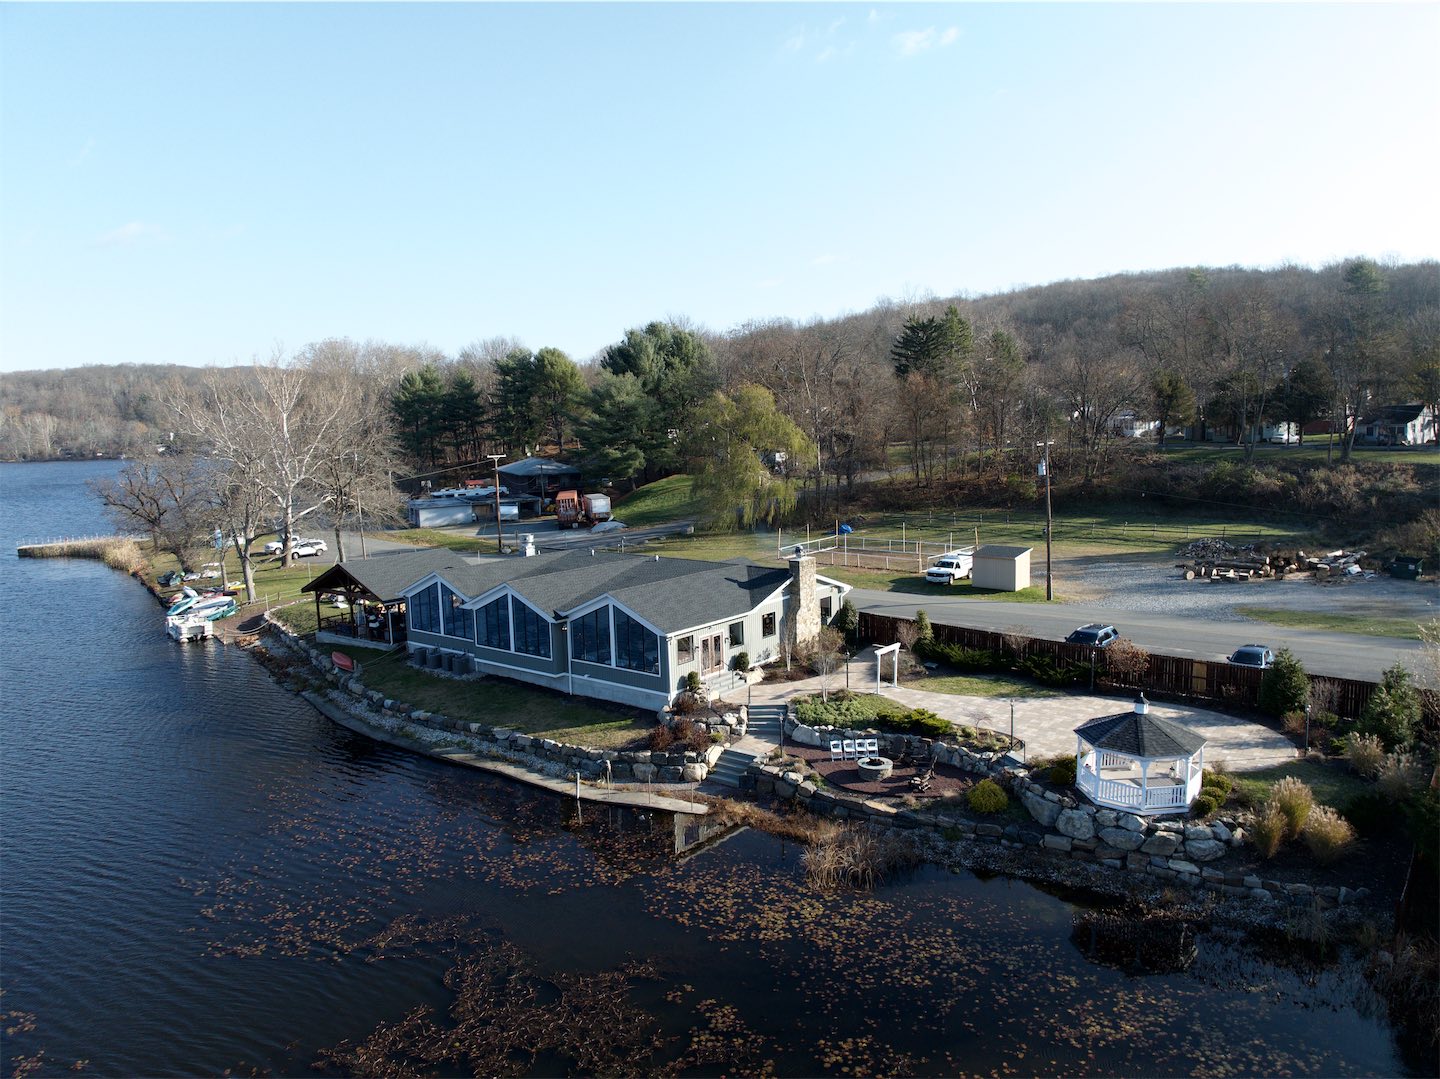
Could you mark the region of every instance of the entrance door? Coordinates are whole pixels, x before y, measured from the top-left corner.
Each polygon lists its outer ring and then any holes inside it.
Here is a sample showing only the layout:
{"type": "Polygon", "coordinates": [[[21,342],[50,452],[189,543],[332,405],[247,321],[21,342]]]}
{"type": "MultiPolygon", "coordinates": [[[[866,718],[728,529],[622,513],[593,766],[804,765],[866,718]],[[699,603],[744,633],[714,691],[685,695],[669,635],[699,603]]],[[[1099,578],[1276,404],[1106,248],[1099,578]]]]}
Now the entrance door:
{"type": "Polygon", "coordinates": [[[723,653],[721,635],[715,635],[701,638],[701,665],[702,673],[711,673],[720,668],[723,662],[723,653]]]}

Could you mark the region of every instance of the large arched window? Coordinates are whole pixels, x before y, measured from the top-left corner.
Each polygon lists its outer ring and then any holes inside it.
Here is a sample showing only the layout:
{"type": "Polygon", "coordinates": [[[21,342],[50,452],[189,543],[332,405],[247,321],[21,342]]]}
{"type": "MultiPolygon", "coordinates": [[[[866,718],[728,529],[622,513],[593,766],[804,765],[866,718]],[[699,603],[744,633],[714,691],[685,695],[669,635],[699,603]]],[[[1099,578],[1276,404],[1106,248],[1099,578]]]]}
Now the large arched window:
{"type": "Polygon", "coordinates": [[[516,600],[513,605],[514,631],[514,651],[544,658],[551,658],[550,623],[542,616],[520,601],[516,600]]]}
{"type": "Polygon", "coordinates": [[[610,645],[610,608],[606,606],[570,621],[571,650],[573,658],[580,661],[608,665],[612,663],[610,645]]]}
{"type": "Polygon", "coordinates": [[[476,613],[476,642],[482,646],[506,650],[510,650],[510,621],[509,598],[506,594],[481,607],[476,613]]]}
{"type": "Polygon", "coordinates": [[[615,666],[651,674],[659,674],[659,637],[642,624],[617,608],[614,612],[615,638],[615,666]]]}

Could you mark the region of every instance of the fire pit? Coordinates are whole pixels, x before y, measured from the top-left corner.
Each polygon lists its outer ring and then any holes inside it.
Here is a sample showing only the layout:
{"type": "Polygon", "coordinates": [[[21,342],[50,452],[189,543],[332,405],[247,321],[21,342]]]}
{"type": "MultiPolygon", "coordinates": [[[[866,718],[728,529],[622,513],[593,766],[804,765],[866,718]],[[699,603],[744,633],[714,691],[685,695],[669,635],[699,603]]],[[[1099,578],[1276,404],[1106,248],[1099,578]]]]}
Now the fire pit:
{"type": "Polygon", "coordinates": [[[868,756],[857,760],[856,765],[861,777],[864,781],[871,782],[882,780],[891,776],[893,769],[893,763],[891,759],[880,756],[868,756]]]}

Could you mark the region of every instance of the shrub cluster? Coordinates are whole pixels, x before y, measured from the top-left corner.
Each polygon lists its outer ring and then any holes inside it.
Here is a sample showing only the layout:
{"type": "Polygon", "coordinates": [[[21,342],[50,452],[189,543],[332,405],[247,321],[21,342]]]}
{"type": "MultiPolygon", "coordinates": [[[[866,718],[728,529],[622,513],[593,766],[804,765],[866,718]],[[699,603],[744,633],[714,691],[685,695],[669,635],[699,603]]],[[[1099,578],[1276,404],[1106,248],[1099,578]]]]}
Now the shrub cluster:
{"type": "Polygon", "coordinates": [[[1077,763],[1074,755],[1066,755],[1055,760],[1049,767],[1048,774],[1050,782],[1058,786],[1067,786],[1072,785],[1076,782],[1077,772],[1077,763]]]}
{"type": "Polygon", "coordinates": [[[1426,778],[1425,768],[1420,760],[1408,753],[1396,752],[1385,756],[1377,774],[1377,787],[1380,793],[1387,798],[1397,802],[1402,801],[1422,786],[1426,778]]]}
{"type": "Polygon", "coordinates": [[[960,645],[931,640],[917,643],[917,651],[922,658],[951,666],[963,671],[978,672],[988,672],[1002,669],[1004,665],[1002,657],[986,649],[965,647],[960,645]]]}
{"type": "MultiPolygon", "coordinates": [[[[1265,858],[1272,858],[1287,839],[1300,838],[1320,864],[1328,864],[1336,860],[1350,848],[1355,838],[1355,827],[1329,806],[1315,805],[1313,793],[1306,784],[1294,777],[1286,777],[1273,787],[1269,798],[1256,815],[1248,830],[1250,839],[1265,858]]],[[[1374,807],[1360,800],[1352,800],[1351,806],[1369,813],[1374,807]]]]}
{"type": "Polygon", "coordinates": [[[672,724],[659,724],[651,730],[648,741],[650,750],[663,751],[678,749],[700,752],[709,747],[711,740],[709,734],[692,720],[683,717],[675,719],[672,724]]]}
{"type": "Polygon", "coordinates": [[[1008,806],[1009,800],[1004,790],[993,780],[986,778],[974,786],[967,792],[967,800],[971,809],[981,814],[992,814],[1004,811],[1008,806]]]}
{"type": "Polygon", "coordinates": [[[1295,838],[1299,836],[1315,806],[1313,793],[1307,784],[1292,775],[1279,780],[1271,790],[1270,803],[1276,805],[1284,816],[1286,821],[1286,838],[1295,838]]]}
{"type": "Polygon", "coordinates": [[[1352,732],[1344,738],[1344,756],[1351,769],[1364,778],[1373,779],[1379,774],[1385,760],[1385,753],[1383,745],[1379,738],[1373,735],[1352,732]]]}
{"type": "Polygon", "coordinates": [[[1328,806],[1317,806],[1309,813],[1301,836],[1314,857],[1322,864],[1329,864],[1337,860],[1354,841],[1355,831],[1349,823],[1328,806]]]}

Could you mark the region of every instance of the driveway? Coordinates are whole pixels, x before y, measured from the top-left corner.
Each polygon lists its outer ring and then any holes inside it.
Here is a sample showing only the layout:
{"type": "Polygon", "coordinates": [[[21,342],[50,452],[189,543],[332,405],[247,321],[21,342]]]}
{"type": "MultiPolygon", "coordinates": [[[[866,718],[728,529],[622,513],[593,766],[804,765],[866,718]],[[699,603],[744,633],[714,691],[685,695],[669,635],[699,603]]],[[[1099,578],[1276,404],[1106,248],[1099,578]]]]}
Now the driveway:
{"type": "MultiPolygon", "coordinates": [[[[1295,761],[1299,751],[1286,737],[1256,722],[1204,709],[1151,703],[1151,714],[1178,721],[1206,738],[1205,761],[1208,768],[1219,764],[1232,771],[1251,771],[1295,761]]],[[[1132,710],[1130,701],[1123,698],[1068,694],[1055,697],[1015,699],[1013,733],[1025,741],[1028,759],[1074,753],[1076,746],[1074,728],[1089,720],[1132,710]]],[[[955,724],[984,727],[1006,734],[1011,732],[1011,706],[1009,698],[971,697],[924,691],[912,683],[895,688],[884,682],[880,693],[910,708],[924,707],[955,724]]],[[[819,678],[793,682],[762,683],[751,688],[748,697],[752,703],[771,703],[821,691],[819,678]]],[[[873,648],[867,648],[850,660],[848,674],[851,690],[875,692],[876,666],[873,648]]],[[[846,686],[844,669],[829,680],[830,691],[846,686]]],[[[727,699],[738,704],[748,699],[744,689],[727,694],[727,699]]]]}

